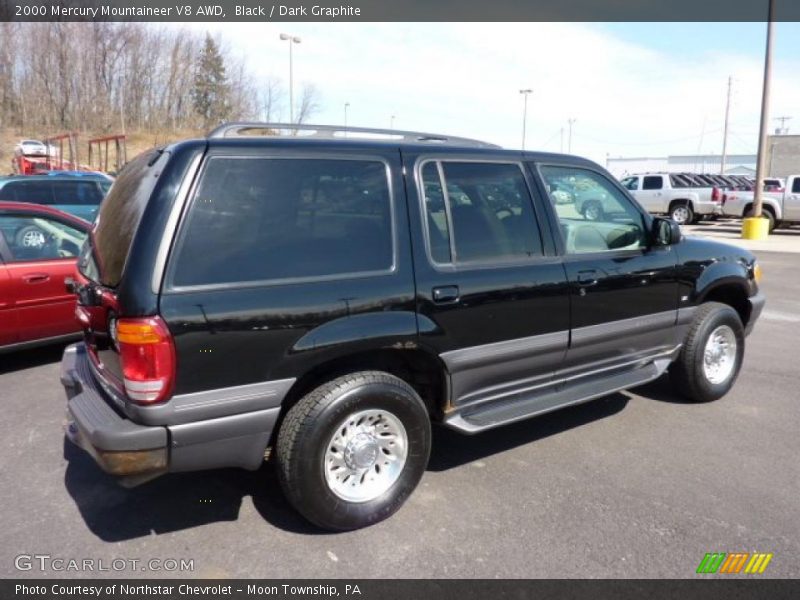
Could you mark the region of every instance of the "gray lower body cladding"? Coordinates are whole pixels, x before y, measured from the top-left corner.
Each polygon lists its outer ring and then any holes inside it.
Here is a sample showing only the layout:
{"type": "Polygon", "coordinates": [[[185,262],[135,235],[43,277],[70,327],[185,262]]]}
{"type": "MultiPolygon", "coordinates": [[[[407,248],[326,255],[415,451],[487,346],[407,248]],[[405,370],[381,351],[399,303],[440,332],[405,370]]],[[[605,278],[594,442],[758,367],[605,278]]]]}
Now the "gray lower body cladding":
{"type": "MultiPolygon", "coordinates": [[[[94,376],[83,344],[75,344],[65,350],[61,367],[61,380],[67,394],[67,436],[92,455],[101,467],[112,474],[147,479],[165,472],[177,472],[226,467],[239,467],[253,470],[259,467],[280,411],[280,403],[293,380],[283,380],[274,386],[236,388],[227,395],[227,402],[221,390],[174,397],[175,406],[161,412],[167,424],[144,424],[130,420],[109,395],[108,390],[100,386],[94,376]],[[194,416],[215,416],[193,420],[182,418],[182,414],[194,416]]],[[[151,422],[154,413],[147,413],[151,422]]]]}

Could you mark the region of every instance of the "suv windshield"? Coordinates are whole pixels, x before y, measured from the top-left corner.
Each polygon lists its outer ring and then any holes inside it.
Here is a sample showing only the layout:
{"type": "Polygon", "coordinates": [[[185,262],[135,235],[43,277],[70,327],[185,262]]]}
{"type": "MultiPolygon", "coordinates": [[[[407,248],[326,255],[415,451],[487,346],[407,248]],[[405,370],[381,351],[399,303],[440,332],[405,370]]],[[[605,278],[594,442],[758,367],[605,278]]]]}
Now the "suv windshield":
{"type": "Polygon", "coordinates": [[[124,167],[102,203],[90,241],[82,253],[78,268],[84,276],[109,287],[114,287],[119,284],[135,231],[169,153],[158,150],[143,153],[134,159],[124,167]]]}

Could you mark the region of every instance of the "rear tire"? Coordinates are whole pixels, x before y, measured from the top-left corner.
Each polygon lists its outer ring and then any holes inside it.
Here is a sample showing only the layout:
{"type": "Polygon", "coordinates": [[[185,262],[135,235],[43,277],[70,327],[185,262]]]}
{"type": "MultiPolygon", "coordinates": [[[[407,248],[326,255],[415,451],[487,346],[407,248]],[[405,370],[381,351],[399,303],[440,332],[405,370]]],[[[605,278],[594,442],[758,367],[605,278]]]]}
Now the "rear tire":
{"type": "Polygon", "coordinates": [[[745,343],[744,336],[744,328],[737,312],[729,305],[709,301],[698,308],[685,340],[679,356],[670,367],[670,377],[676,391],[692,402],[709,402],[724,396],[732,387],[738,375],[743,360],[745,343]]]}
{"type": "Polygon", "coordinates": [[[416,487],[427,465],[431,442],[431,425],[425,405],[413,388],[395,376],[380,371],[363,371],[339,377],[313,390],[289,410],[279,432],[276,450],[279,481],[288,500],[308,520],[325,529],[337,531],[351,530],[375,524],[397,511],[416,487]]]}

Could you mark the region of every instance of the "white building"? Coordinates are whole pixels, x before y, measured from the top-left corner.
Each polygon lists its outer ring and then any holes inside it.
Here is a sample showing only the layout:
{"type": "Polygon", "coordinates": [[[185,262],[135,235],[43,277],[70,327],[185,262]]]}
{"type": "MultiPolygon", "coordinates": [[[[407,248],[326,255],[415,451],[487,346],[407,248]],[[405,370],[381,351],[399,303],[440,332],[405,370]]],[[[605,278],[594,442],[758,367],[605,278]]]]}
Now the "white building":
{"type": "MultiPolygon", "coordinates": [[[[665,157],[607,158],[606,168],[616,177],[621,178],[630,174],[652,172],[685,172],[708,173],[720,173],[721,167],[721,155],[674,155],[665,157]]],[[[725,173],[732,174],[755,175],[757,155],[743,155],[727,155],[725,173]]]]}

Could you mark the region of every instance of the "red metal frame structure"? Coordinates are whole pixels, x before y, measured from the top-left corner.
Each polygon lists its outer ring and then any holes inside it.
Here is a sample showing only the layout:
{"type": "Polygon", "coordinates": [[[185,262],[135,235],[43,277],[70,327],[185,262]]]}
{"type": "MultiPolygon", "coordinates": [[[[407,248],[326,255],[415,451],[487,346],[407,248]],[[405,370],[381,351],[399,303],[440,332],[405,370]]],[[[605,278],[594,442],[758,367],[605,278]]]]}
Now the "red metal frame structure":
{"type": "Polygon", "coordinates": [[[78,132],[69,132],[60,134],[45,139],[45,143],[48,148],[48,153],[46,163],[48,170],[80,170],[80,166],[78,160],[78,132]],[[58,150],[58,156],[55,162],[49,152],[49,148],[57,144],[58,150]],[[64,161],[64,142],[67,141],[67,149],[69,153],[69,159],[64,161]]]}
{"type": "Polygon", "coordinates": [[[97,169],[105,172],[109,172],[109,144],[114,143],[115,156],[113,163],[114,171],[118,173],[127,161],[126,135],[120,134],[89,139],[88,144],[88,159],[89,167],[95,169],[94,152],[94,147],[97,146],[97,156],[98,162],[97,169]]]}

